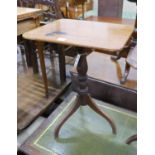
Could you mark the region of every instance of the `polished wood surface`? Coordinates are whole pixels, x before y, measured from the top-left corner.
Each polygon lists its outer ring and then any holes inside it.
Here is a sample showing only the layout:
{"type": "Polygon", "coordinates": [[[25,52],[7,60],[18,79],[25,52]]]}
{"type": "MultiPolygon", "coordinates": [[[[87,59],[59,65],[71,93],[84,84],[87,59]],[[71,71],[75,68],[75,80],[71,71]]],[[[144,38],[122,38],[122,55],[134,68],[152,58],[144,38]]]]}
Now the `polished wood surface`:
{"type": "Polygon", "coordinates": [[[130,19],[117,18],[111,17],[103,17],[95,16],[92,16],[88,17],[84,20],[92,21],[101,22],[105,22],[119,24],[133,25],[134,27],[135,21],[136,20],[130,19]]]}
{"type": "Polygon", "coordinates": [[[42,12],[42,10],[40,9],[32,8],[18,7],[17,8],[17,21],[18,21],[29,18],[35,18],[37,14],[42,12]]]}
{"type": "MultiPolygon", "coordinates": [[[[131,68],[130,73],[128,77],[128,79],[125,84],[120,84],[120,81],[124,74],[125,67],[126,61],[124,58],[119,59],[121,60],[116,61],[112,61],[110,55],[108,55],[101,53],[95,52],[93,52],[87,56],[88,68],[88,73],[87,73],[89,77],[99,80],[107,82],[112,84],[115,85],[123,87],[134,90],[137,90],[137,72],[136,70],[131,68]]],[[[74,67],[73,72],[76,72],[75,68],[74,67]]]]}
{"type": "MultiPolygon", "coordinates": [[[[82,47],[89,48],[104,50],[110,52],[110,53],[115,52],[122,49],[125,45],[132,34],[134,28],[133,26],[118,24],[104,23],[88,21],[84,21],[67,19],[60,19],[46,25],[30,31],[23,34],[24,39],[33,40],[39,42],[44,42],[55,43],[65,45],[69,45],[82,47]]],[[[59,51],[59,57],[61,57],[60,62],[60,72],[63,77],[64,80],[66,75],[65,70],[65,57],[63,50],[59,51]]],[[[42,69],[44,83],[46,83],[45,88],[47,88],[47,80],[44,69],[42,69]]],[[[45,63],[42,61],[39,61],[43,63],[41,63],[42,68],[45,68],[45,63]]],[[[46,89],[45,89],[46,94],[47,94],[48,90],[46,89]]],[[[39,56],[42,55],[44,54],[39,53],[39,56]]],[[[41,50],[37,51],[40,52],[44,52],[41,50]]],[[[42,58],[40,57],[40,60],[43,59],[43,57],[42,58]]]]}
{"type": "Polygon", "coordinates": [[[104,50],[111,52],[123,49],[123,48],[132,34],[134,27],[132,26],[119,24],[105,23],[86,21],[75,20],[67,19],[60,19],[44,26],[31,31],[27,32],[22,36],[26,39],[27,39],[46,42],[51,42],[61,44],[71,45],[89,48],[104,50]]]}

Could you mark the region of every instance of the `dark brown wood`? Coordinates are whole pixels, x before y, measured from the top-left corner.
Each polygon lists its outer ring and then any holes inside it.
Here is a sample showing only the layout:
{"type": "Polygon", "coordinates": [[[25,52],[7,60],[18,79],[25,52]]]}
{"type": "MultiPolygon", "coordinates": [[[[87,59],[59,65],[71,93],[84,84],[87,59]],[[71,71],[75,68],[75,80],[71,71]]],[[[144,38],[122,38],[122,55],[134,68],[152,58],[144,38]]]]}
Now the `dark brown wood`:
{"type": "Polygon", "coordinates": [[[126,144],[130,144],[135,141],[137,141],[137,135],[134,135],[130,137],[126,140],[126,144]]]}
{"type": "Polygon", "coordinates": [[[30,67],[32,67],[32,56],[30,51],[32,50],[29,48],[29,43],[31,43],[27,40],[24,40],[25,53],[26,57],[27,66],[30,67]]]}
{"type": "MultiPolygon", "coordinates": [[[[124,58],[122,58],[118,61],[112,61],[109,55],[96,52],[93,52],[87,56],[87,60],[89,68],[87,73],[89,77],[88,76],[88,81],[89,93],[95,98],[121,107],[135,111],[137,110],[137,73],[135,69],[131,68],[130,73],[128,77],[128,79],[124,84],[120,84],[120,81],[124,73],[124,69],[125,65],[126,62],[124,58]]],[[[75,91],[77,92],[79,90],[76,90],[78,83],[77,79],[75,77],[77,76],[77,72],[74,68],[73,70],[74,76],[72,80],[73,80],[72,84],[75,91]]]]}
{"type": "Polygon", "coordinates": [[[70,111],[68,113],[63,119],[57,126],[55,130],[55,138],[58,138],[59,134],[59,132],[64,123],[70,118],[68,117],[71,117],[76,111],[80,106],[80,102],[79,97],[78,95],[75,102],[75,106],[74,104],[71,110],[70,108],[70,111]]]}
{"type": "Polygon", "coordinates": [[[39,4],[40,6],[40,4],[43,5],[47,6],[49,8],[46,12],[42,13],[44,14],[44,17],[48,17],[50,19],[59,19],[63,18],[62,12],[61,12],[58,0],[51,0],[53,1],[49,0],[36,0],[35,5],[39,4]]]}
{"type": "Polygon", "coordinates": [[[29,7],[34,8],[35,6],[35,0],[17,0],[17,6],[24,7],[29,7]]]}
{"type": "Polygon", "coordinates": [[[66,69],[65,64],[66,66],[65,59],[65,55],[64,46],[62,45],[58,45],[59,60],[59,65],[60,79],[63,84],[66,80],[66,69]]]}
{"type": "MultiPolygon", "coordinates": [[[[122,87],[122,86],[107,82],[108,81],[102,81],[98,79],[95,79],[90,77],[89,76],[88,81],[89,92],[92,97],[109,103],[119,107],[137,112],[137,91],[128,88],[122,87]]],[[[77,86],[76,86],[78,82],[76,77],[77,75],[75,72],[74,75],[72,78],[72,86],[74,91],[77,92],[77,86]]]]}
{"type": "Polygon", "coordinates": [[[111,56],[111,58],[114,62],[115,61],[119,60],[122,56],[124,51],[122,50],[120,51],[116,51],[116,55],[111,56]]]}
{"type": "MultiPolygon", "coordinates": [[[[64,123],[69,119],[69,118],[80,106],[84,106],[88,105],[91,108],[97,113],[106,119],[111,126],[112,127],[112,131],[115,135],[116,133],[116,128],[115,124],[111,119],[111,118],[107,116],[104,112],[101,111],[93,101],[90,96],[89,93],[87,82],[87,71],[88,69],[86,57],[86,53],[82,54],[79,54],[75,62],[75,67],[77,67],[78,77],[78,86],[77,84],[78,96],[76,102],[74,106],[71,110],[63,119],[57,126],[55,129],[55,134],[54,132],[55,138],[58,138],[59,136],[59,132],[64,123]]],[[[84,50],[80,48],[79,47],[79,52],[81,52],[84,50]]]]}
{"type": "Polygon", "coordinates": [[[107,17],[117,17],[121,18],[122,17],[123,1],[124,0],[98,0],[98,16],[107,17]]]}
{"type": "Polygon", "coordinates": [[[45,90],[45,96],[48,97],[48,82],[46,72],[45,62],[44,58],[43,47],[44,43],[42,42],[36,42],[36,47],[37,45],[38,52],[40,63],[42,74],[44,84],[45,90]]]}
{"type": "Polygon", "coordinates": [[[29,41],[29,46],[28,46],[30,51],[32,64],[33,69],[33,73],[36,74],[38,74],[39,71],[38,66],[37,55],[36,51],[36,47],[34,41],[30,41],[29,39],[28,43],[29,41]]]}

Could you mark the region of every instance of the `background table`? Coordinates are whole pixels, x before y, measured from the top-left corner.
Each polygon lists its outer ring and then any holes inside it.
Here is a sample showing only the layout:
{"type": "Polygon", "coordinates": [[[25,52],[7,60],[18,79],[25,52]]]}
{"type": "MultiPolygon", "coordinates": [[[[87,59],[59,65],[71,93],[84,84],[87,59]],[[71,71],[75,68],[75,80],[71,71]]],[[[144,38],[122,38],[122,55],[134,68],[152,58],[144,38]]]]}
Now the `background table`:
{"type": "Polygon", "coordinates": [[[42,11],[41,9],[31,8],[17,7],[17,36],[18,36],[24,33],[25,32],[26,32],[35,28],[38,26],[39,26],[39,20],[38,18],[40,14],[42,11]]]}
{"type": "MultiPolygon", "coordinates": [[[[17,8],[17,36],[20,38],[22,34],[39,26],[40,25],[39,20],[40,15],[43,11],[44,10],[34,8],[18,7],[17,8]]],[[[36,57],[36,53],[35,55],[34,49],[30,41],[24,40],[24,44],[27,65],[29,67],[33,67],[33,72],[36,73],[38,72],[38,64],[36,64],[34,60],[38,59],[36,57]]]]}

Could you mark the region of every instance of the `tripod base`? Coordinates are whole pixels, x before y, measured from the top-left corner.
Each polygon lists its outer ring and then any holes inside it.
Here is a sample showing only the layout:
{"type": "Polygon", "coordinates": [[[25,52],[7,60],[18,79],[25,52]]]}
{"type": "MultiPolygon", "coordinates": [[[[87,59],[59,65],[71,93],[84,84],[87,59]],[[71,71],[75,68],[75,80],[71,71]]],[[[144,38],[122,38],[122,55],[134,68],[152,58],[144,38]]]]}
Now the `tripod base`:
{"type": "Polygon", "coordinates": [[[61,128],[63,125],[69,118],[70,117],[73,115],[80,106],[85,106],[87,105],[93,110],[101,116],[107,120],[110,125],[112,129],[113,134],[116,134],[116,127],[114,123],[110,117],[106,115],[103,111],[102,112],[94,102],[90,96],[91,95],[86,94],[84,95],[78,95],[77,97],[74,105],[69,112],[64,118],[58,125],[55,130],[55,131],[54,135],[56,139],[57,138],[59,137],[59,133],[61,128]]]}

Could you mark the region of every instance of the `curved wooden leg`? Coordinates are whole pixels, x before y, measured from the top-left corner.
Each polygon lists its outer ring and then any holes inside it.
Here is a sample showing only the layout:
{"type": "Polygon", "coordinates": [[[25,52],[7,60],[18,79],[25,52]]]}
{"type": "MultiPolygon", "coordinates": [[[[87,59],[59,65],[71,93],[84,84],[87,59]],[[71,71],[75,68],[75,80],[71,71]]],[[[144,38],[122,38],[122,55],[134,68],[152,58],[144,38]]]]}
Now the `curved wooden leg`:
{"type": "Polygon", "coordinates": [[[124,84],[126,81],[130,70],[130,66],[127,62],[125,68],[125,72],[121,80],[120,81],[121,84],[124,84]]]}
{"type": "Polygon", "coordinates": [[[133,142],[133,141],[137,141],[137,135],[137,134],[130,137],[126,140],[126,144],[129,144],[133,142]]]}
{"type": "Polygon", "coordinates": [[[97,113],[106,119],[109,123],[112,128],[113,133],[116,134],[116,127],[114,123],[111,118],[106,115],[105,113],[100,110],[94,102],[89,95],[86,97],[87,104],[91,107],[89,108],[91,108],[97,113]]]}
{"type": "Polygon", "coordinates": [[[75,104],[70,111],[63,119],[57,126],[55,129],[54,134],[55,138],[58,138],[59,134],[59,132],[64,123],[68,120],[71,115],[73,115],[74,111],[75,113],[76,111],[80,106],[80,102],[79,97],[78,95],[77,98],[75,102],[75,104]]]}

